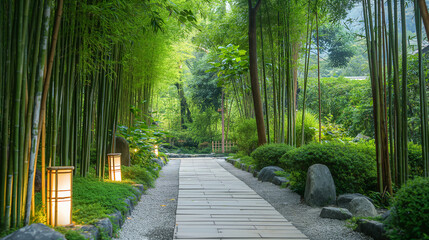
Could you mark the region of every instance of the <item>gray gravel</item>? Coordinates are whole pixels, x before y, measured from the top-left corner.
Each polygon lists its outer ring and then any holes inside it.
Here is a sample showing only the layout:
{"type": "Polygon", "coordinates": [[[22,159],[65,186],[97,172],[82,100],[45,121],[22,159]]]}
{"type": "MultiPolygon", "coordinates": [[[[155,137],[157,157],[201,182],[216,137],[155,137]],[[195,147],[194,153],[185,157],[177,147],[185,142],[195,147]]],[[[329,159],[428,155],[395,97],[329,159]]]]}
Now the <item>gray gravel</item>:
{"type": "Polygon", "coordinates": [[[132,212],[132,214],[126,221],[119,233],[119,239],[124,240],[160,240],[173,239],[175,224],[175,214],[177,206],[178,188],[178,179],[180,160],[175,160],[173,159],[164,167],[160,173],[160,177],[156,180],[155,187],[148,190],[142,196],[138,204],[132,212]]]}
{"type": "Polygon", "coordinates": [[[281,188],[280,187],[268,182],[260,182],[249,173],[236,168],[231,164],[226,162],[222,159],[218,159],[219,164],[236,177],[244,182],[257,193],[267,201],[279,212],[296,227],[311,239],[318,240],[338,240],[373,239],[360,233],[352,231],[351,229],[345,226],[345,221],[332,219],[320,218],[321,208],[310,207],[304,204],[301,204],[301,197],[289,189],[281,188]]]}

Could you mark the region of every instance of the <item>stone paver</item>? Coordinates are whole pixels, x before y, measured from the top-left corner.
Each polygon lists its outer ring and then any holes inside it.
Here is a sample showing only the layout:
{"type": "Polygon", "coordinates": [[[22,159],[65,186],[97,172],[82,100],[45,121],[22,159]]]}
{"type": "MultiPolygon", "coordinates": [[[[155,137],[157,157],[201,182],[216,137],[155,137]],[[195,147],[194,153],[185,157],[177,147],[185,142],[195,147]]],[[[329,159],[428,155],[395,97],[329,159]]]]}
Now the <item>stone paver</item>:
{"type": "Polygon", "coordinates": [[[278,212],[266,201],[244,183],[231,174],[223,168],[212,158],[192,158],[190,159],[182,159],[179,172],[179,194],[176,215],[176,223],[174,239],[267,239],[309,239],[297,229],[278,212]]]}

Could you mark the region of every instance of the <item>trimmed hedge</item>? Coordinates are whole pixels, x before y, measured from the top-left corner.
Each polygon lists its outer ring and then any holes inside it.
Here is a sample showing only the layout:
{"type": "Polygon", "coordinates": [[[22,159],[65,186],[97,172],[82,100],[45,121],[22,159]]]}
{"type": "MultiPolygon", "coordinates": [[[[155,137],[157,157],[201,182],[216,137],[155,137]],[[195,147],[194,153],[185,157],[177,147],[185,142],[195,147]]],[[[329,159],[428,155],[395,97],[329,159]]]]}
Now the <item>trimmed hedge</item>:
{"type": "Polygon", "coordinates": [[[288,152],[280,160],[280,167],[291,173],[290,178],[291,189],[302,195],[305,189],[306,177],[308,168],[314,164],[324,164],[329,168],[335,182],[337,194],[350,193],[367,193],[376,189],[376,158],[374,146],[363,144],[355,144],[353,143],[347,144],[336,142],[332,142],[323,144],[313,143],[288,152]]]}
{"type": "Polygon", "coordinates": [[[257,171],[267,166],[279,166],[281,157],[288,152],[294,149],[294,147],[284,144],[268,144],[260,146],[251,153],[251,157],[255,160],[256,167],[257,171]]]}
{"type": "Polygon", "coordinates": [[[429,220],[429,178],[424,178],[418,177],[417,179],[411,180],[398,191],[395,198],[390,219],[387,224],[389,237],[393,240],[408,239],[429,239],[429,230],[428,226],[429,220]]]}

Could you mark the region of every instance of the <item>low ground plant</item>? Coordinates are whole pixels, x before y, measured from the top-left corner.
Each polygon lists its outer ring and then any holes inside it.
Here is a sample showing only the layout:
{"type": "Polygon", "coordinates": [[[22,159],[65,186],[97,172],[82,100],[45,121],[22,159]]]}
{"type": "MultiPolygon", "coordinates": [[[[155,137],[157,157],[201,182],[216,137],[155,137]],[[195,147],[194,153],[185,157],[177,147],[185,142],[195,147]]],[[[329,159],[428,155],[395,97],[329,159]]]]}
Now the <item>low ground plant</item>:
{"type": "Polygon", "coordinates": [[[361,144],[332,142],[322,144],[314,143],[289,151],[280,160],[280,167],[291,173],[289,174],[290,184],[292,189],[302,195],[304,193],[307,173],[308,168],[314,164],[324,164],[329,168],[334,180],[336,186],[337,194],[348,193],[361,193],[365,194],[370,191],[374,191],[376,187],[376,169],[375,148],[371,145],[360,143],[361,144]]]}

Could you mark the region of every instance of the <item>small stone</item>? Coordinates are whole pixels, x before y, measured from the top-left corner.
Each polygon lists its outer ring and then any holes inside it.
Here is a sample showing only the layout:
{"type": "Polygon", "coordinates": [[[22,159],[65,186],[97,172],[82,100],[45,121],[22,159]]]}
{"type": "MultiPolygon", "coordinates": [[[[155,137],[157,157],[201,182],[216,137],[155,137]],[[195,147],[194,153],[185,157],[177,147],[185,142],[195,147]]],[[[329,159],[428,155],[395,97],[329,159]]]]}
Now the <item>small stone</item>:
{"type": "Polygon", "coordinates": [[[132,204],[129,198],[125,199],[124,201],[126,205],[127,211],[125,212],[125,216],[130,216],[131,214],[132,208],[132,204]]]}
{"type": "Polygon", "coordinates": [[[57,240],[66,240],[65,236],[62,234],[43,224],[39,223],[35,223],[28,226],[22,228],[16,231],[2,239],[3,240],[57,240]]]}
{"type": "Polygon", "coordinates": [[[350,203],[348,208],[355,216],[366,217],[372,217],[377,216],[377,212],[373,204],[367,199],[363,197],[357,197],[359,198],[354,198],[350,203]]]}
{"type": "Polygon", "coordinates": [[[305,201],[308,205],[313,206],[321,207],[335,204],[336,196],[336,191],[334,182],[331,174],[327,166],[320,164],[315,164],[310,166],[307,173],[307,177],[305,189],[305,196],[304,194],[305,201]]]}
{"type": "Polygon", "coordinates": [[[162,168],[164,165],[163,161],[158,158],[154,158],[153,157],[152,162],[156,163],[162,168]]]}
{"type": "Polygon", "coordinates": [[[276,166],[266,166],[268,167],[264,167],[259,173],[258,176],[258,180],[262,181],[263,182],[272,182],[273,178],[276,176],[277,176],[275,172],[280,171],[285,171],[281,168],[276,166]]]}
{"type": "Polygon", "coordinates": [[[254,166],[253,165],[249,165],[248,170],[249,173],[253,173],[255,170],[254,166]]]}
{"type": "Polygon", "coordinates": [[[273,184],[281,186],[284,184],[288,184],[289,182],[289,180],[285,177],[275,176],[272,181],[273,184]]]}
{"type": "Polygon", "coordinates": [[[342,208],[348,208],[349,203],[355,198],[359,197],[363,197],[368,199],[368,200],[372,202],[373,201],[369,198],[361,194],[357,193],[349,193],[347,194],[343,194],[339,196],[338,195],[337,201],[337,205],[342,208]]]}
{"type": "Polygon", "coordinates": [[[109,218],[104,218],[95,223],[95,227],[96,226],[101,230],[99,231],[103,232],[110,237],[112,237],[113,231],[113,227],[111,222],[109,218]]]}
{"type": "Polygon", "coordinates": [[[122,215],[120,211],[117,211],[111,214],[109,214],[111,222],[116,225],[116,226],[121,227],[123,223],[123,220],[122,215]]]}
{"type": "Polygon", "coordinates": [[[243,162],[240,167],[241,170],[246,171],[247,171],[247,167],[243,162]]]}
{"type": "Polygon", "coordinates": [[[355,231],[361,232],[371,237],[375,240],[386,240],[388,239],[386,235],[385,225],[382,223],[375,221],[364,219],[359,219],[357,225],[358,223],[358,226],[355,231]]]}
{"type": "Polygon", "coordinates": [[[86,239],[91,240],[95,240],[99,239],[99,234],[100,236],[99,230],[96,226],[92,225],[84,225],[77,231],[86,239]]]}
{"type": "Polygon", "coordinates": [[[353,215],[352,214],[348,209],[343,208],[327,207],[323,207],[321,212],[320,215],[321,218],[328,218],[333,219],[346,220],[352,218],[353,215]]]}

